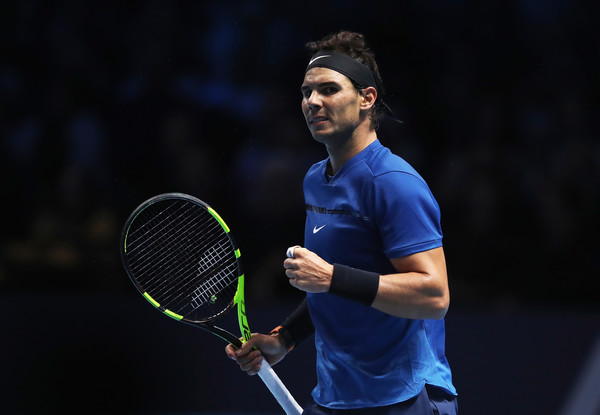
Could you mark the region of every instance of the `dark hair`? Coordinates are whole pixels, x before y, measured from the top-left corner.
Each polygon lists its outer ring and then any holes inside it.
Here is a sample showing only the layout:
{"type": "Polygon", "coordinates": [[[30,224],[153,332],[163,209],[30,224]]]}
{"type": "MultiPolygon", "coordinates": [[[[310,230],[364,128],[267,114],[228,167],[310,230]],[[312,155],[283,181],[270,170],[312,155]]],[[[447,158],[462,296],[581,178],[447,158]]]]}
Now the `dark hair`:
{"type": "MultiPolygon", "coordinates": [[[[344,54],[367,66],[373,72],[377,85],[378,93],[378,97],[375,104],[371,109],[369,114],[372,129],[377,129],[379,125],[379,121],[382,116],[383,110],[380,105],[384,93],[383,84],[375,58],[373,51],[367,45],[364,35],[355,32],[345,31],[340,32],[329,35],[318,41],[311,41],[305,45],[311,55],[323,50],[336,52],[344,54]]],[[[354,86],[359,92],[363,87],[351,80],[354,86]]]]}

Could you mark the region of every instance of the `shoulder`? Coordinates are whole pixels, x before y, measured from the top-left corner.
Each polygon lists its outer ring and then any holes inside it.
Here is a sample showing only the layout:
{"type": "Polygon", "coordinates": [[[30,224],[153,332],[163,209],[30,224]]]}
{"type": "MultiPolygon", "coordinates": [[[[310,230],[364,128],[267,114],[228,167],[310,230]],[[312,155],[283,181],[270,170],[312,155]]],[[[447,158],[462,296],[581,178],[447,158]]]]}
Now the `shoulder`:
{"type": "Polygon", "coordinates": [[[328,159],[328,158],[325,159],[315,163],[308,169],[307,174],[312,174],[318,171],[321,171],[325,169],[328,159]]]}
{"type": "Polygon", "coordinates": [[[401,157],[393,153],[386,146],[380,145],[373,149],[369,157],[365,157],[365,163],[368,167],[375,183],[379,182],[384,183],[397,182],[408,185],[412,184],[417,185],[427,186],[426,182],[413,166],[401,157]]]}
{"type": "Polygon", "coordinates": [[[410,200],[414,203],[430,205],[437,210],[438,206],[436,201],[427,183],[421,175],[406,161],[401,157],[392,153],[388,148],[380,145],[369,157],[364,160],[371,173],[373,194],[377,205],[382,206],[395,205],[398,203],[405,206],[405,201],[410,200]]]}
{"type": "Polygon", "coordinates": [[[322,177],[325,173],[325,171],[328,159],[324,159],[312,165],[308,170],[305,175],[304,181],[310,180],[311,178],[322,177]]]}
{"type": "Polygon", "coordinates": [[[396,171],[409,173],[418,175],[415,169],[405,160],[400,156],[395,154],[388,148],[380,144],[374,148],[365,160],[371,167],[375,176],[391,171],[396,171]]]}

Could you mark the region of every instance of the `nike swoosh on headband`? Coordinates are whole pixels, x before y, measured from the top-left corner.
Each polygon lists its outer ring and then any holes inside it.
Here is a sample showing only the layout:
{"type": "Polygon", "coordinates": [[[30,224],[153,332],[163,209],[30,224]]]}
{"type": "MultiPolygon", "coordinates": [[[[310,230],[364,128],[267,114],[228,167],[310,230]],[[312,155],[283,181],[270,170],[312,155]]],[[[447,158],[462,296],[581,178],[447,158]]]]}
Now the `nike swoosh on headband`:
{"type": "Polygon", "coordinates": [[[315,61],[321,58],[329,57],[332,55],[320,55],[322,56],[318,56],[309,61],[309,64],[307,65],[310,65],[315,61]]]}

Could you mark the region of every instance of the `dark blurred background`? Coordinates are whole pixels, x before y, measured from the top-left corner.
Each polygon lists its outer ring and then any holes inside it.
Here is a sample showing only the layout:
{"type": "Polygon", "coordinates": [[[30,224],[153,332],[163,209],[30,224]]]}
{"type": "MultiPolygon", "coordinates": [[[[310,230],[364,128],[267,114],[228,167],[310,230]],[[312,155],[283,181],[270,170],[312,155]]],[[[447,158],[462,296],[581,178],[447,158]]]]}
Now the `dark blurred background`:
{"type": "MultiPolygon", "coordinates": [[[[208,202],[226,219],[240,244],[248,277],[247,298],[250,321],[256,331],[270,330],[302,297],[287,285],[281,266],[286,247],[302,243],[304,214],[301,184],[306,168],[327,155],[308,133],[300,109],[300,86],[307,58],[304,44],[343,28],[364,33],[375,52],[387,92],[387,101],[404,125],[384,120],[379,132],[380,141],[413,165],[427,180],[441,207],[452,299],[448,319],[448,355],[461,397],[462,413],[554,413],[564,407],[600,332],[600,271],[597,240],[600,193],[599,87],[600,31],[595,27],[600,6],[594,2],[559,0],[470,1],[466,0],[274,2],[263,1],[165,1],[97,2],[21,0],[4,2],[0,9],[0,121],[3,212],[0,258],[0,364],[0,413],[60,413],[68,409],[84,409],[89,413],[123,413],[278,412],[258,380],[244,377],[220,355],[223,344],[162,317],[137,295],[119,263],[118,244],[122,225],[132,209],[151,195],[172,191],[188,192],[208,202]],[[230,395],[230,389],[241,390],[245,398],[230,395]]],[[[311,346],[277,367],[300,401],[306,399],[314,381],[311,346]]]]}

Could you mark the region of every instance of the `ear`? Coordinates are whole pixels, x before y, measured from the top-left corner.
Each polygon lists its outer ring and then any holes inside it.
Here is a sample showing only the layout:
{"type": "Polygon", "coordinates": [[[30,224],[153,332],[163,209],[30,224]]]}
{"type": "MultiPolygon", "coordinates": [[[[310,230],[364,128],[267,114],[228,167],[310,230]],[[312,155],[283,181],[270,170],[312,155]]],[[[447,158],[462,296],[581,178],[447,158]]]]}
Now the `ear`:
{"type": "Polygon", "coordinates": [[[368,88],[364,88],[361,92],[361,110],[368,110],[372,108],[377,98],[377,90],[373,87],[366,87],[368,88]]]}

